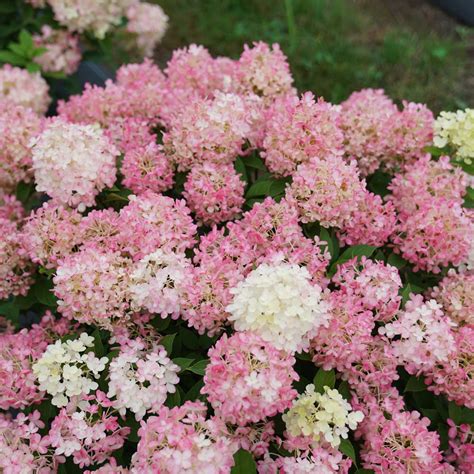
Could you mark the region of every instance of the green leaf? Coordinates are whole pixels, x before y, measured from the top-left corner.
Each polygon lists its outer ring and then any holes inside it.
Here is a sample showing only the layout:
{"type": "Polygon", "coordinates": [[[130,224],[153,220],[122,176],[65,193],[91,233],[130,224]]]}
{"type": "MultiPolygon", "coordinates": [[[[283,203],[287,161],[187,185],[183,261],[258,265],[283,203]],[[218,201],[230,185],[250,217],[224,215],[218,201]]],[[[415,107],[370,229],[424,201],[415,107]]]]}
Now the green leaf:
{"type": "Polygon", "coordinates": [[[263,196],[270,196],[274,197],[279,195],[283,193],[286,187],[288,180],[286,179],[261,179],[252,184],[248,190],[246,194],[246,199],[248,199],[263,196]]]}
{"type": "Polygon", "coordinates": [[[161,337],[160,343],[165,349],[167,351],[168,355],[171,355],[173,346],[173,343],[176,336],[176,333],[168,335],[167,335],[162,338],[161,337]]]}
{"type": "Polygon", "coordinates": [[[30,33],[24,29],[23,28],[20,32],[19,37],[19,44],[23,47],[25,51],[33,50],[34,46],[33,38],[32,37],[30,33]]]}
{"type": "Polygon", "coordinates": [[[190,390],[186,393],[185,398],[186,401],[205,400],[205,398],[200,392],[202,388],[204,385],[203,379],[201,379],[192,386],[190,390]]]}
{"type": "Polygon", "coordinates": [[[13,65],[16,66],[22,66],[26,63],[25,59],[21,56],[10,51],[9,51],[4,50],[0,51],[0,62],[4,63],[8,63],[13,65]]]}
{"type": "Polygon", "coordinates": [[[160,332],[166,330],[169,326],[171,322],[171,318],[168,318],[164,319],[159,316],[157,316],[151,321],[151,325],[158,331],[160,332]]]}
{"type": "Polygon", "coordinates": [[[339,450],[353,461],[356,462],[356,456],[354,448],[351,442],[347,439],[342,439],[339,448],[339,450]]]}
{"type": "Polygon", "coordinates": [[[28,199],[34,191],[34,185],[35,184],[31,183],[19,182],[16,188],[16,195],[17,199],[21,201],[24,205],[28,199]]]}
{"type": "Polygon", "coordinates": [[[103,357],[105,354],[105,349],[102,342],[99,329],[96,329],[91,335],[94,339],[94,351],[95,355],[99,358],[103,357]]]}
{"type": "Polygon", "coordinates": [[[450,401],[448,406],[448,410],[449,418],[453,420],[458,425],[464,422],[463,417],[463,408],[458,405],[454,402],[450,401]]]}
{"type": "Polygon", "coordinates": [[[387,264],[388,264],[397,268],[397,269],[401,269],[407,265],[407,261],[405,260],[399,255],[395,253],[391,253],[388,258],[387,260],[387,264]]]}
{"type": "Polygon", "coordinates": [[[200,361],[199,361],[194,364],[186,369],[188,370],[198,375],[204,376],[203,375],[205,374],[205,370],[207,366],[209,363],[209,359],[205,359],[200,361]]]}
{"type": "Polygon", "coordinates": [[[194,363],[195,359],[185,358],[179,357],[171,360],[180,367],[181,371],[184,371],[194,363]]]}
{"type": "Polygon", "coordinates": [[[331,256],[332,259],[334,255],[334,244],[329,232],[326,228],[322,228],[320,232],[320,236],[319,236],[321,240],[327,242],[327,247],[329,252],[331,256]]]}
{"type": "Polygon", "coordinates": [[[374,471],[369,469],[361,469],[363,468],[356,470],[354,474],[374,474],[374,471]]]}
{"type": "Polygon", "coordinates": [[[199,348],[199,339],[197,335],[192,331],[186,328],[181,328],[180,330],[180,334],[184,346],[189,349],[194,350],[199,348]]]}
{"type": "Polygon", "coordinates": [[[330,388],[330,389],[334,388],[335,384],[335,374],[334,370],[325,371],[324,369],[320,368],[313,379],[313,383],[315,387],[315,391],[322,393],[324,392],[324,387],[326,386],[330,388]]]}
{"type": "Polygon", "coordinates": [[[181,403],[181,394],[179,390],[179,387],[175,387],[177,388],[175,392],[168,395],[165,405],[169,408],[172,408],[180,405],[181,403]]]}
{"type": "Polygon", "coordinates": [[[52,293],[53,287],[53,282],[43,277],[37,280],[33,287],[34,294],[38,301],[42,304],[49,307],[55,307],[57,304],[57,300],[56,296],[52,293]]]}
{"type": "Polygon", "coordinates": [[[329,276],[333,276],[336,272],[338,266],[356,257],[363,257],[361,256],[370,257],[378,247],[366,245],[356,245],[346,249],[342,254],[337,260],[337,261],[332,264],[329,271],[329,276]]]}
{"type": "Polygon", "coordinates": [[[404,392],[418,392],[426,390],[426,386],[422,378],[411,376],[406,384],[404,392]]]}
{"type": "Polygon", "coordinates": [[[9,321],[17,327],[19,324],[19,315],[20,311],[18,305],[14,302],[16,301],[12,301],[10,302],[6,302],[0,303],[0,315],[2,315],[6,317],[9,321]]]}
{"type": "Polygon", "coordinates": [[[337,389],[339,392],[343,397],[345,399],[348,401],[351,399],[351,394],[349,385],[347,381],[342,381],[338,387],[337,389]]]}
{"type": "Polygon", "coordinates": [[[234,163],[234,168],[237,174],[239,174],[241,179],[245,182],[248,182],[248,178],[246,168],[243,159],[239,156],[234,163]]]}
{"type": "Polygon", "coordinates": [[[247,166],[256,169],[264,171],[268,171],[268,170],[263,161],[260,157],[254,154],[250,154],[252,155],[247,156],[242,160],[246,167],[247,166]]]}
{"type": "Polygon", "coordinates": [[[474,188],[470,187],[467,188],[467,193],[464,200],[464,204],[463,204],[465,208],[469,208],[470,209],[474,208],[474,188]]]}
{"type": "Polygon", "coordinates": [[[231,470],[231,474],[254,474],[257,472],[256,465],[255,461],[251,453],[243,449],[239,449],[234,455],[234,465],[231,470]]]}

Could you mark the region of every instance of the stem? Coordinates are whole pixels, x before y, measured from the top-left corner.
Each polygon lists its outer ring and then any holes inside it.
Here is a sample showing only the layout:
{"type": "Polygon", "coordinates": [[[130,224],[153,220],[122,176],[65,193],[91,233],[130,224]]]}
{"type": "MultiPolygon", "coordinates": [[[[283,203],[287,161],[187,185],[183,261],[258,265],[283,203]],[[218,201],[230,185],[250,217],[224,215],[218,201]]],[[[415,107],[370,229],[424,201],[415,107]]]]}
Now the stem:
{"type": "Polygon", "coordinates": [[[296,46],[296,26],[294,14],[293,4],[293,0],[285,0],[285,6],[287,21],[290,45],[290,51],[293,52],[296,46]]]}

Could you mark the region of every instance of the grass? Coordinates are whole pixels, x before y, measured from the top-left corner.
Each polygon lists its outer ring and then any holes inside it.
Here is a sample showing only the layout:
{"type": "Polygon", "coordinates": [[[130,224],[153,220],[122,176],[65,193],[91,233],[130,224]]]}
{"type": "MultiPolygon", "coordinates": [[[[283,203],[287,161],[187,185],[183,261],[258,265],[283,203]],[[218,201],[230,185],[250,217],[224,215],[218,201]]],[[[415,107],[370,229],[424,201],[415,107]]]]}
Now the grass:
{"type": "Polygon", "coordinates": [[[204,44],[214,55],[223,55],[238,58],[244,43],[260,40],[279,43],[288,56],[297,87],[300,91],[311,90],[333,102],[344,100],[352,91],[365,87],[383,87],[390,96],[399,101],[405,99],[427,103],[434,111],[468,106],[472,98],[472,82],[468,81],[469,61],[468,50],[473,40],[472,30],[459,26],[432,7],[427,7],[418,0],[369,0],[156,0],[170,17],[170,28],[157,53],[157,60],[164,65],[174,49],[192,43],[204,44]]]}

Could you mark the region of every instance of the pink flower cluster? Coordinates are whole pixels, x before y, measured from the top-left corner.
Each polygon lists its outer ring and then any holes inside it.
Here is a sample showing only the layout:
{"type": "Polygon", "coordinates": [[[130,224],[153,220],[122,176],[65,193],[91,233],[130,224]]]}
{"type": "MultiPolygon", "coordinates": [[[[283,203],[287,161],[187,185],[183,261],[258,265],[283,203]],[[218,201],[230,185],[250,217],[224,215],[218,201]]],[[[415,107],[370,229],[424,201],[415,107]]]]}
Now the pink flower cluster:
{"type": "MultiPolygon", "coordinates": [[[[345,473],[359,467],[379,474],[468,472],[473,458],[472,427],[447,422],[444,405],[474,410],[474,334],[473,213],[463,202],[473,180],[446,156],[432,157],[423,150],[432,142],[433,116],[425,106],[405,102],[400,110],[382,91],[364,89],[337,106],[293,89],[288,63],[278,45],[246,45],[239,59],[214,58],[204,47],[193,45],[175,52],[163,72],[151,61],[123,66],[104,87],[92,86],[59,105],[58,117],[40,118],[47,105],[46,91],[23,71],[4,66],[0,74],[0,208],[0,409],[17,415],[0,415],[0,471],[54,473],[64,461],[101,473],[229,474],[235,463],[252,456],[260,474],[345,473]],[[444,409],[428,420],[434,412],[407,389],[406,383],[426,383],[425,398],[444,409]],[[29,311],[43,311],[51,308],[41,323],[17,329],[29,311]],[[352,466],[350,438],[358,466],[352,466]],[[448,441],[439,435],[449,428],[448,441]]],[[[104,0],[102,16],[67,19],[65,14],[83,9],[87,2],[48,2],[71,31],[91,30],[100,37],[128,10],[130,31],[145,40],[140,46],[148,50],[157,33],[145,12],[158,10],[133,2],[104,0]]]]}
{"type": "Polygon", "coordinates": [[[47,25],[42,25],[41,34],[33,36],[35,47],[44,48],[47,50],[35,58],[35,62],[40,65],[43,72],[51,72],[56,73],[61,72],[67,75],[73,74],[77,69],[82,56],[80,50],[78,37],[64,30],[56,30],[47,25]]]}

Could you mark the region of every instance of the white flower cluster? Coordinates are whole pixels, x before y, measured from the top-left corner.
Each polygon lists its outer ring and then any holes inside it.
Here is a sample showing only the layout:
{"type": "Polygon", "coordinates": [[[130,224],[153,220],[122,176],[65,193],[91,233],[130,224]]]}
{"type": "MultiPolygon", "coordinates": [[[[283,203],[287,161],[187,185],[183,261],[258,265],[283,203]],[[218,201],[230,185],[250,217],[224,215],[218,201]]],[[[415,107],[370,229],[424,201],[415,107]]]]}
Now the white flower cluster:
{"type": "Polygon", "coordinates": [[[448,145],[453,147],[455,151],[455,158],[468,164],[472,163],[474,159],[474,109],[468,109],[451,112],[442,111],[435,122],[435,127],[434,145],[442,148],[448,145]]]}
{"type": "Polygon", "coordinates": [[[307,348],[310,340],[316,335],[319,327],[327,325],[329,319],[327,303],[321,299],[322,291],[320,287],[310,283],[311,277],[306,268],[293,264],[279,263],[281,264],[262,264],[250,273],[246,279],[230,290],[234,297],[232,302],[226,309],[231,314],[229,320],[234,322],[235,329],[239,331],[251,331],[261,336],[264,340],[273,344],[276,348],[285,350],[289,352],[301,351],[307,348]]]}
{"type": "Polygon", "coordinates": [[[118,26],[127,9],[133,2],[133,0],[47,0],[52,8],[57,21],[65,26],[71,31],[79,31],[77,32],[91,31],[97,38],[102,39],[112,26],[118,26]]]}
{"type": "Polygon", "coordinates": [[[77,396],[82,394],[86,395],[98,388],[98,383],[93,379],[98,379],[108,361],[107,357],[97,358],[92,351],[86,353],[86,349],[94,347],[94,338],[83,332],[78,339],[65,341],[57,340],[54,344],[50,344],[39,360],[33,364],[33,372],[39,383],[39,388],[53,396],[52,404],[59,407],[66,406],[69,401],[69,397],[77,396]]]}
{"type": "Polygon", "coordinates": [[[179,381],[177,374],[179,367],[170,360],[165,349],[161,346],[157,346],[150,351],[145,350],[144,344],[137,340],[131,345],[126,347],[112,360],[109,370],[109,388],[108,397],[115,397],[114,406],[123,416],[129,408],[135,415],[138,421],[148,412],[157,412],[166,400],[168,392],[173,394],[176,390],[175,386],[179,381]]]}
{"type": "Polygon", "coordinates": [[[110,143],[98,125],[84,125],[68,123],[61,120],[53,120],[41,134],[32,141],[32,157],[37,191],[44,192],[59,203],[78,207],[81,212],[87,206],[94,205],[96,196],[101,190],[114,184],[116,175],[116,157],[120,152],[110,143]]]}
{"type": "Polygon", "coordinates": [[[306,387],[305,392],[294,401],[292,406],[287,413],[283,415],[283,420],[289,433],[293,436],[310,436],[317,444],[322,438],[334,447],[339,447],[342,438],[347,439],[349,430],[350,429],[354,430],[364,417],[363,413],[359,411],[353,411],[351,406],[336,389],[331,389],[325,386],[322,394],[315,391],[315,385],[311,384],[306,387]]]}
{"type": "Polygon", "coordinates": [[[186,277],[186,271],[189,266],[186,258],[182,255],[176,254],[172,252],[167,252],[160,249],[144,257],[136,266],[131,276],[131,281],[130,292],[132,296],[132,308],[136,310],[146,309],[152,313],[160,314],[164,318],[170,315],[176,318],[179,317],[181,307],[180,302],[182,294],[182,286],[186,277]]]}

